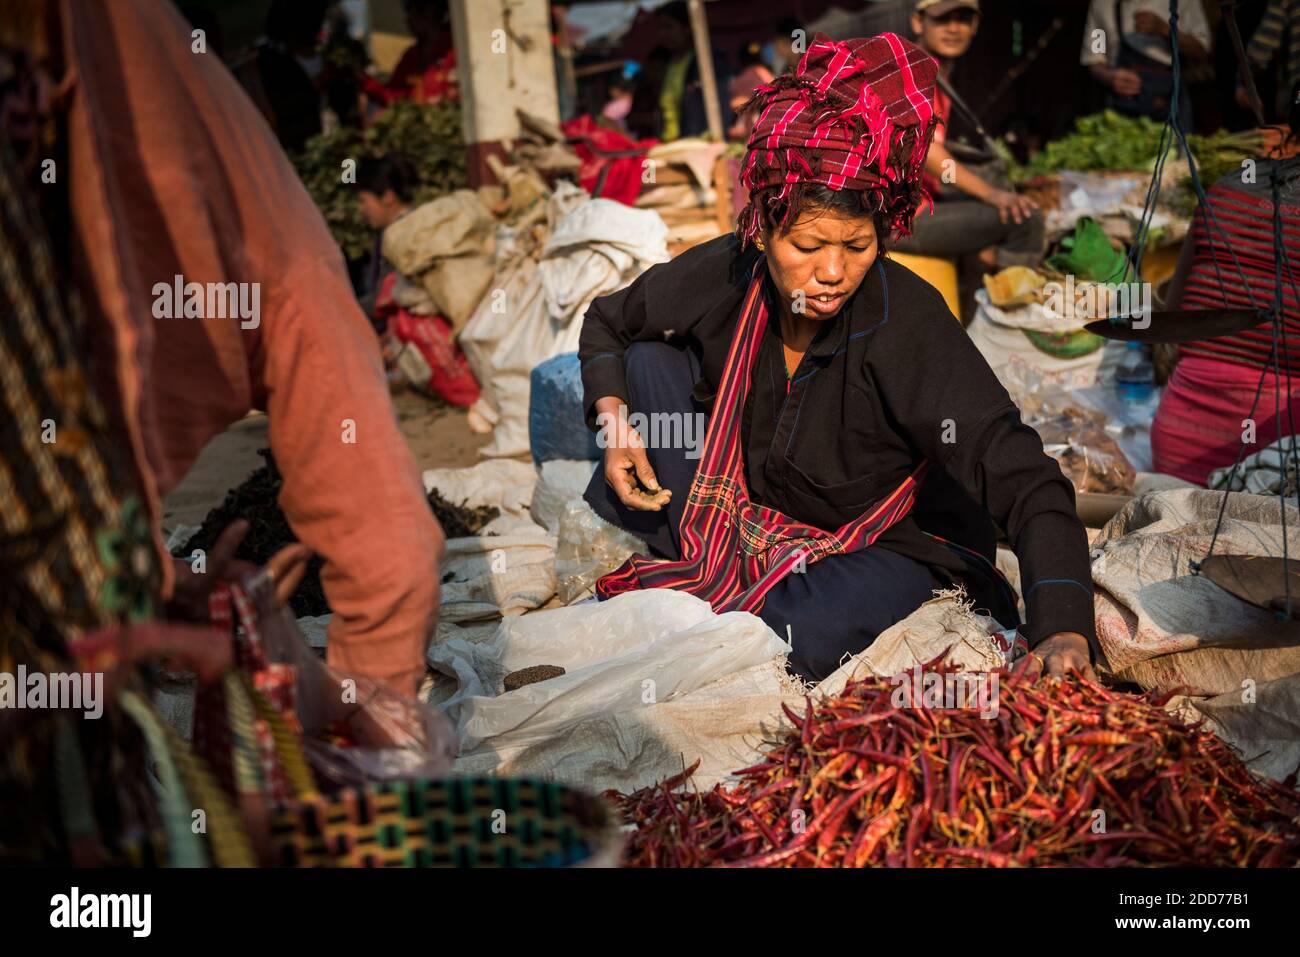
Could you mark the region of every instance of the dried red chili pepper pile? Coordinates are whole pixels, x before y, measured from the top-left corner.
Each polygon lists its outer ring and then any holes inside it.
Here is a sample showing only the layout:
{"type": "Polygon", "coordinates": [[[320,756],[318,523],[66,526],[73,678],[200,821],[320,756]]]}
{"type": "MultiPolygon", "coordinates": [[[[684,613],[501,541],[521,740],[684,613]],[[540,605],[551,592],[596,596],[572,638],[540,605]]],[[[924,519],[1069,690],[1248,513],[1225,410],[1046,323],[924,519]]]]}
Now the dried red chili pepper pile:
{"type": "MultiPolygon", "coordinates": [[[[882,678],[850,683],[841,695],[809,704],[805,716],[784,709],[794,727],[768,748],[763,763],[737,772],[739,783],[701,793],[684,787],[694,769],[628,796],[609,791],[635,829],[629,840],[628,863],[633,866],[1121,866],[1125,865],[1258,866],[1294,865],[1300,857],[1300,793],[1287,786],[1259,779],[1209,730],[1190,727],[1162,707],[1163,699],[1113,692],[1082,678],[1033,683],[1022,673],[999,672],[996,719],[972,709],[893,706],[894,684],[882,678]]],[[[926,669],[951,675],[953,668],[933,665],[926,669]]]]}

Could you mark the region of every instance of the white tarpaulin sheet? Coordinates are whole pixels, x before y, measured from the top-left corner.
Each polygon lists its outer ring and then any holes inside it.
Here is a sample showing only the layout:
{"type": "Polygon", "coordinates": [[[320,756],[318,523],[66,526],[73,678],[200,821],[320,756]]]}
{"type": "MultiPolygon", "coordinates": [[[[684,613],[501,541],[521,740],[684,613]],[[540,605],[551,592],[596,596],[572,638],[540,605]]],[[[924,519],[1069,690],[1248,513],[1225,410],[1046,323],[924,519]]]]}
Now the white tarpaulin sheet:
{"type": "Polygon", "coordinates": [[[429,650],[430,666],[453,680],[455,692],[440,696],[461,734],[457,773],[544,774],[594,790],[630,790],[662,780],[699,761],[694,785],[706,789],[754,760],[764,740],[782,725],[781,703],[802,711],[805,693],[838,693],[851,675],[897,673],[952,649],[952,659],[973,670],[995,666],[1003,659],[989,633],[997,624],[971,612],[952,596],[935,599],[881,635],[868,652],[851,660],[816,688],[808,689],[785,671],[786,644],[757,617],[743,613],[714,614],[704,602],[680,591],[652,590],[625,594],[605,602],[582,603],[503,621],[494,636],[476,642],[447,640],[429,650]],[[564,675],[501,695],[505,674],[538,664],[565,667],[564,675]]]}
{"type": "Polygon", "coordinates": [[[685,695],[723,677],[770,660],[784,652],[786,645],[756,616],[738,612],[714,615],[707,603],[684,592],[656,589],[627,593],[605,602],[590,602],[505,620],[492,641],[476,644],[448,642],[429,651],[430,665],[458,679],[459,691],[443,705],[460,730],[462,749],[468,754],[494,739],[513,734],[516,744],[542,740],[557,734],[567,725],[592,714],[637,711],[685,695]],[[565,675],[501,695],[503,677],[514,671],[542,664],[566,668],[565,675]]]}

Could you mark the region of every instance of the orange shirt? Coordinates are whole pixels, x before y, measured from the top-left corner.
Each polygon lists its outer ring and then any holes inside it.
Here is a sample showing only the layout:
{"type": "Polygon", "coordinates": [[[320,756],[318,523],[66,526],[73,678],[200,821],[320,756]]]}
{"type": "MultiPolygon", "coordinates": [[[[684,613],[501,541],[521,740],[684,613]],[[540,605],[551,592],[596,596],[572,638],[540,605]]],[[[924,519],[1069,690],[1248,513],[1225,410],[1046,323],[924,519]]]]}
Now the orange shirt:
{"type": "Polygon", "coordinates": [[[324,558],[323,585],[335,615],[329,630],[328,661],[349,672],[376,678],[409,695],[423,673],[424,647],[436,621],[443,536],[428,507],[416,465],[396,425],[376,339],[353,294],[338,247],[263,117],[214,53],[192,53],[190,28],[170,4],[156,0],[61,1],[66,60],[75,76],[68,117],[69,172],[78,280],[90,320],[100,391],[113,413],[158,530],[162,496],[179,482],[207,442],[255,406],[269,414],[271,446],[285,479],[280,503],[297,536],[324,558]],[[155,286],[179,275],[187,282],[256,283],[261,295],[259,323],[217,318],[154,319],[155,286]]]}

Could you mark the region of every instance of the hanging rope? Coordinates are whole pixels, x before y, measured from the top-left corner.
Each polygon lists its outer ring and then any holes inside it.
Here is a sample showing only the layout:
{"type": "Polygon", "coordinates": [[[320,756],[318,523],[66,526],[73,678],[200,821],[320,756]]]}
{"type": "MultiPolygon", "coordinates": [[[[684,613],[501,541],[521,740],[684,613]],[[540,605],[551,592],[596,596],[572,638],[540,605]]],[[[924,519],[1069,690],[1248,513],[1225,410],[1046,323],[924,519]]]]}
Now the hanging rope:
{"type": "MultiPolygon", "coordinates": [[[[1270,357],[1262,372],[1248,417],[1254,420],[1268,374],[1273,371],[1275,412],[1280,432],[1282,428],[1284,400],[1287,426],[1291,439],[1289,453],[1300,485],[1300,451],[1297,446],[1293,413],[1290,362],[1282,363],[1283,352],[1289,355],[1284,320],[1284,288],[1288,282],[1300,301],[1294,272],[1284,245],[1281,210],[1281,162],[1274,163],[1270,175],[1273,222],[1275,283],[1272,303],[1266,307],[1257,301],[1234,246],[1229,240],[1208,197],[1184,129],[1180,110],[1183,88],[1179,42],[1179,0],[1170,0],[1169,18],[1173,84],[1171,100],[1141,218],[1126,260],[1124,279],[1139,279],[1168,155],[1175,141],[1187,160],[1194,193],[1213,244],[1216,240],[1231,258],[1238,282],[1234,288],[1244,289],[1254,310],[1270,317],[1272,337],[1270,357]]],[[[1223,523],[1227,502],[1247,449],[1244,441],[1227,476],[1224,494],[1206,557],[1213,555],[1223,523]]],[[[1288,564],[1286,453],[1283,449],[1282,483],[1278,495],[1281,517],[1283,562],[1288,564]]],[[[1218,255],[1210,256],[1224,306],[1229,307],[1226,281],[1218,255]]],[[[1291,617],[1293,609],[1289,574],[1284,570],[1284,610],[1276,613],[1280,621],[1291,617]]],[[[1253,91],[1249,67],[1237,50],[1239,68],[1253,91]]],[[[1200,573],[1201,562],[1191,562],[1192,571],[1200,573]]]]}

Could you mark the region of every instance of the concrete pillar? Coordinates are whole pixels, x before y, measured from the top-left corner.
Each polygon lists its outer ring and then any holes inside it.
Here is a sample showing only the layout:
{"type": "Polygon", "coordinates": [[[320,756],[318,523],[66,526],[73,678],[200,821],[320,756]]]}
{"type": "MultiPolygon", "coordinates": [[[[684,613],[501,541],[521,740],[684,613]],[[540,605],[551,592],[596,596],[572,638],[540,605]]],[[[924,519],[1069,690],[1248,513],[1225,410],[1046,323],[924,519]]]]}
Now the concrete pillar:
{"type": "Polygon", "coordinates": [[[548,0],[451,0],[453,37],[456,53],[471,185],[495,181],[487,164],[487,156],[504,154],[504,143],[521,134],[515,110],[521,108],[552,123],[559,123],[558,95],[552,46],[548,0]]]}

